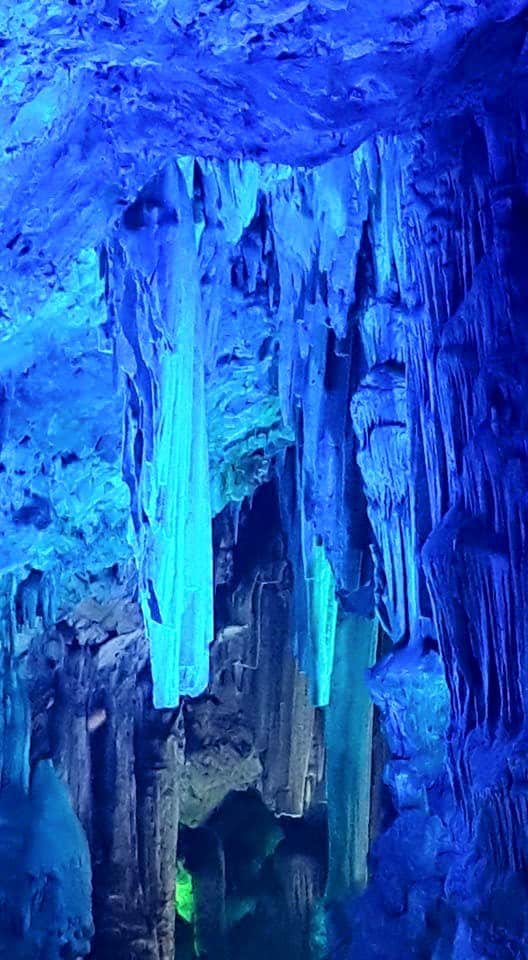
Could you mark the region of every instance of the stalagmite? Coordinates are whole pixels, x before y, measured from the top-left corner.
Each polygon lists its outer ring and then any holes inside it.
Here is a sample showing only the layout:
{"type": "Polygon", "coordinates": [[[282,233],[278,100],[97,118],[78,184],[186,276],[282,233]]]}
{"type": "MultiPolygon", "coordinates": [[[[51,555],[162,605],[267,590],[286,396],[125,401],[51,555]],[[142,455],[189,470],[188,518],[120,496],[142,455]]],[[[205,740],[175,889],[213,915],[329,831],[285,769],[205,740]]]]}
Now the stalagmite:
{"type": "Polygon", "coordinates": [[[66,955],[82,957],[88,955],[93,929],[91,907],[91,863],[86,835],[72,808],[71,799],[50,760],[39,760],[30,772],[30,707],[26,684],[20,674],[15,651],[14,582],[12,577],[5,576],[0,579],[0,655],[3,665],[0,688],[0,877],[0,953],[25,960],[38,956],[53,958],[66,955]]]}
{"type": "Polygon", "coordinates": [[[376,621],[349,614],[341,616],[337,629],[330,701],[325,716],[325,732],[328,759],[327,782],[330,860],[327,894],[334,901],[347,893],[358,894],[365,888],[368,877],[368,858],[370,838],[370,820],[373,707],[366,681],[367,670],[375,663],[379,627],[376,621]]]}

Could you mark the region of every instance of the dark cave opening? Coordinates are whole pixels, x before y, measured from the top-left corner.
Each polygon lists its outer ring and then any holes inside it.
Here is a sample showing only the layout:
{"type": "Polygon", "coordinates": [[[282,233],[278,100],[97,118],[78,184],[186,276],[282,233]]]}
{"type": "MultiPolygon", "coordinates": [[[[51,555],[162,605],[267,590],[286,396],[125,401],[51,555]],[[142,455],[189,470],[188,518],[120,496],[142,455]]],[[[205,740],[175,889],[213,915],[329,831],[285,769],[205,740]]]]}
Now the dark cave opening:
{"type": "Polygon", "coordinates": [[[327,870],[328,849],[326,815],[322,805],[302,818],[278,817],[270,812],[256,791],[230,793],[201,827],[183,829],[179,841],[178,855],[181,868],[191,877],[193,924],[179,914],[176,932],[178,955],[190,959],[196,957],[217,960],[225,957],[240,960],[247,955],[248,943],[255,957],[275,956],[286,959],[316,956],[311,951],[318,910],[322,909],[327,870]]]}

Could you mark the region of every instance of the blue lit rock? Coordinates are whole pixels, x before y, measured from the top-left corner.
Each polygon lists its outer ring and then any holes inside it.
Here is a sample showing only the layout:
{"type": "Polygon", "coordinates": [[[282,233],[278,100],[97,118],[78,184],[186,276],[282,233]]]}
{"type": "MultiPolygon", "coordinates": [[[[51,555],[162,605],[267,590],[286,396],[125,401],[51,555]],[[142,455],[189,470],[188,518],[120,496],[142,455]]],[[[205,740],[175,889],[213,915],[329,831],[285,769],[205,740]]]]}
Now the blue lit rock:
{"type": "MultiPolygon", "coordinates": [[[[12,638],[9,627],[12,612],[2,596],[2,619],[1,646],[3,666],[0,690],[4,707],[0,732],[0,851],[1,949],[3,955],[27,960],[31,957],[85,956],[89,953],[93,927],[91,909],[91,866],[88,845],[81,825],[73,811],[67,791],[49,760],[42,760],[30,770],[30,710],[26,687],[12,653],[12,638]]],[[[5,592],[8,585],[4,576],[1,584],[5,592]]]]}
{"type": "Polygon", "coordinates": [[[0,16],[3,56],[1,184],[7,201],[2,216],[2,233],[6,237],[1,266],[12,274],[9,284],[3,283],[4,309],[11,325],[20,323],[21,310],[32,314],[51,288],[65,283],[73,257],[103,240],[120,213],[171,154],[312,163],[349,152],[381,128],[402,129],[460,106],[461,95],[470,103],[480,96],[482,80],[501,57],[511,64],[522,47],[522,23],[496,24],[523,11],[523,1],[448,4],[431,4],[423,9],[412,0],[384,5],[332,2],[207,3],[109,2],[101,0],[71,4],[61,0],[39,4],[29,1],[3,6],[0,16]]]}
{"type": "MultiPolygon", "coordinates": [[[[25,682],[32,682],[29,651],[38,631],[74,630],[67,617],[96,581],[108,583],[134,557],[159,706],[175,709],[180,693],[204,693],[209,677],[209,647],[214,639],[212,518],[226,506],[234,513],[268,479],[278,484],[282,510],[280,582],[293,601],[292,648],[318,704],[338,695],[334,719],[351,770],[341,777],[333,753],[332,846],[344,862],[350,851],[338,835],[340,814],[366,810],[372,712],[356,673],[347,688],[353,716],[344,718],[342,687],[353,662],[363,669],[373,657],[374,610],[390,649],[369,680],[392,755],[385,771],[393,821],[372,846],[368,890],[352,899],[364,882],[368,824],[347,832],[353,864],[336,879],[336,955],[394,960],[413,955],[445,960],[523,957],[527,937],[524,877],[527,865],[526,416],[526,24],[523,0],[448,3],[232,2],[73,1],[5,4],[0,12],[2,69],[0,156],[2,247],[0,256],[0,598],[2,608],[1,843],[7,865],[29,862],[36,885],[51,875],[54,901],[28,924],[31,893],[23,870],[1,899],[33,953],[86,952],[91,932],[86,845],[50,763],[29,756],[25,682]],[[339,601],[341,615],[358,621],[334,662],[339,601]],[[54,838],[39,847],[39,816],[54,838]],[[21,825],[35,842],[21,850],[21,825]]],[[[303,810],[307,773],[282,780],[291,794],[287,813],[303,810]]],[[[128,744],[118,756],[129,765],[134,719],[127,713],[128,744]]],[[[301,712],[311,734],[312,711],[304,699],[301,712]]],[[[290,700],[304,687],[297,679],[286,686],[290,700]]],[[[23,946],[5,934],[9,953],[23,946]]],[[[311,756],[305,742],[295,761],[311,756]]]]}

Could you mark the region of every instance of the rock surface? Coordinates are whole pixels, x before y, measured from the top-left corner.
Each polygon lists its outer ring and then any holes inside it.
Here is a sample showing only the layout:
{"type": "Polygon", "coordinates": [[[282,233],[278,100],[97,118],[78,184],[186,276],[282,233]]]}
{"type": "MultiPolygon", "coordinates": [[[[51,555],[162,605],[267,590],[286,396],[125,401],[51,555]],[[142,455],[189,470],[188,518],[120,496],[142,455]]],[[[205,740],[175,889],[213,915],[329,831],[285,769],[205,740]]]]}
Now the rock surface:
{"type": "MultiPolygon", "coordinates": [[[[185,701],[179,710],[159,711],[153,707],[148,648],[140,610],[131,597],[137,587],[132,567],[111,572],[93,581],[90,593],[63,619],[45,629],[39,617],[23,661],[31,708],[31,764],[36,771],[53,766],[66,785],[89,842],[94,883],[92,955],[99,960],[110,957],[132,960],[172,960],[174,953],[178,826],[201,827],[234,789],[258,789],[269,809],[268,817],[285,814],[300,817],[323,797],[324,745],[322,716],[309,702],[306,679],[299,674],[288,642],[291,607],[291,578],[287,559],[280,555],[281,535],[276,493],[268,488],[266,495],[275,508],[275,521],[260,540],[251,566],[238,556],[253,535],[259,505],[244,508],[236,543],[229,509],[217,519],[217,575],[223,599],[218,601],[219,631],[212,648],[211,679],[206,697],[185,701]],[[224,561],[227,550],[234,556],[230,566],[224,561]]],[[[53,862],[55,848],[49,847],[48,856],[53,862]]]]}

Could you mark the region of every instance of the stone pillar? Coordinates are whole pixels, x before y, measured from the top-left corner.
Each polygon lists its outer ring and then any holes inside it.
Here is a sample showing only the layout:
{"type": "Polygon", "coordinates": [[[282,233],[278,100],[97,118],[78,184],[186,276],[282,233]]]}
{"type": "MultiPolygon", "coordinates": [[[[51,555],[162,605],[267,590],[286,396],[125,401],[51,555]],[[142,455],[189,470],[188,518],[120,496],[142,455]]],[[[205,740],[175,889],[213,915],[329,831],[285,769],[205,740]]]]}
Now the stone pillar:
{"type": "Polygon", "coordinates": [[[368,874],[367,865],[370,831],[370,798],[371,788],[373,707],[366,681],[367,671],[375,661],[379,624],[375,621],[351,614],[342,616],[337,632],[330,704],[326,711],[325,734],[327,745],[327,787],[330,848],[327,893],[332,900],[349,892],[358,893],[365,887],[368,874]]]}

